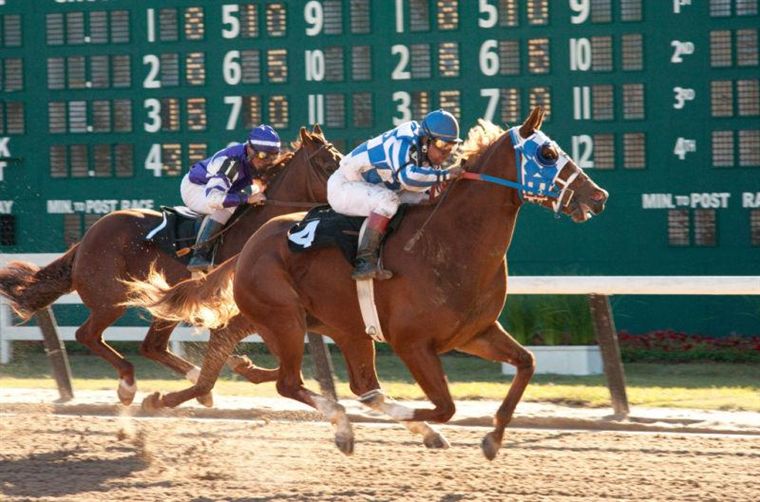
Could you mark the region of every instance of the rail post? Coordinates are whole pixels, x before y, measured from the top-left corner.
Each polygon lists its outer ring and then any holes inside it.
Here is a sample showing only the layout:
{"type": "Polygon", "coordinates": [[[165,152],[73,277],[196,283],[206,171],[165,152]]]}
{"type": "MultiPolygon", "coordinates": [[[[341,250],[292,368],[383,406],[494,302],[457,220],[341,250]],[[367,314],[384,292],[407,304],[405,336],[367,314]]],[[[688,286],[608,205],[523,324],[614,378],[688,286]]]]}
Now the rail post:
{"type": "Polygon", "coordinates": [[[73,393],[71,381],[71,372],[64,343],[58,335],[56,328],[56,324],[54,315],[50,306],[40,310],[35,314],[42,332],[45,351],[50,361],[53,375],[58,387],[60,398],[63,402],[73,399],[73,393]]]}
{"type": "Polygon", "coordinates": [[[599,345],[603,363],[603,367],[611,397],[612,406],[616,416],[623,418],[629,415],[629,406],[627,398],[624,373],[614,321],[608,295],[590,294],[589,301],[594,331],[599,345]]]}
{"type": "Polygon", "coordinates": [[[307,335],[309,350],[315,365],[315,376],[320,386],[322,393],[337,401],[337,394],[336,392],[330,355],[326,343],[321,335],[314,333],[308,332],[307,335]]]}

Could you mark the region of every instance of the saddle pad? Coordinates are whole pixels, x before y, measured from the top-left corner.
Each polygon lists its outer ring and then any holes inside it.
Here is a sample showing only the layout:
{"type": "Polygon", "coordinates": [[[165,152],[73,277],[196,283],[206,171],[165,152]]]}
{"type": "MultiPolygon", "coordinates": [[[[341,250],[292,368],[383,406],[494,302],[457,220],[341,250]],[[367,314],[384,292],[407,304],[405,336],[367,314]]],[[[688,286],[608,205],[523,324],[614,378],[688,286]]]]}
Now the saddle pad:
{"type": "MultiPolygon", "coordinates": [[[[357,251],[359,233],[366,217],[358,217],[348,216],[337,213],[329,206],[320,206],[310,210],[305,216],[302,221],[292,227],[288,233],[288,247],[293,252],[302,252],[312,249],[334,246],[339,248],[348,262],[353,264],[355,260],[357,251]]],[[[398,227],[407,207],[403,204],[390,223],[385,237],[398,227]]]]}
{"type": "Polygon", "coordinates": [[[307,250],[333,246],[339,247],[346,259],[352,264],[355,260],[357,249],[359,232],[364,221],[365,217],[351,217],[336,213],[330,206],[320,206],[310,210],[302,220],[288,231],[288,245],[290,250],[294,252],[302,252],[307,250]]]}
{"type": "Polygon", "coordinates": [[[161,206],[162,222],[146,235],[145,239],[154,243],[164,252],[178,259],[184,263],[188,263],[191,255],[189,252],[179,253],[185,248],[189,249],[194,243],[202,216],[183,206],[171,207],[161,206]]]}

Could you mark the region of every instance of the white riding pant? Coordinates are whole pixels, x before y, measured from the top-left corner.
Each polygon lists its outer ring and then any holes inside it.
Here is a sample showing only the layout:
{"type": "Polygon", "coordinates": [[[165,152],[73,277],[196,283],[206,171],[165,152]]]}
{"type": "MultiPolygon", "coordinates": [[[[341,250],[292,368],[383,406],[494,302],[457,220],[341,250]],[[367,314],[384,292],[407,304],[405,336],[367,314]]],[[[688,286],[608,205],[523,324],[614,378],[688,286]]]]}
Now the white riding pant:
{"type": "Polygon", "coordinates": [[[421,192],[401,191],[395,192],[382,184],[374,184],[367,182],[362,178],[357,179],[347,179],[343,169],[339,169],[329,177],[327,188],[327,198],[330,205],[336,212],[350,216],[369,216],[370,212],[374,212],[385,217],[392,218],[396,213],[401,203],[418,204],[428,198],[428,194],[421,192]]]}
{"type": "Polygon", "coordinates": [[[183,177],[180,190],[183,203],[189,208],[195,212],[211,216],[214,221],[224,224],[231,218],[236,208],[235,207],[223,208],[212,207],[205,194],[206,186],[192,183],[189,179],[189,173],[183,177]]]}

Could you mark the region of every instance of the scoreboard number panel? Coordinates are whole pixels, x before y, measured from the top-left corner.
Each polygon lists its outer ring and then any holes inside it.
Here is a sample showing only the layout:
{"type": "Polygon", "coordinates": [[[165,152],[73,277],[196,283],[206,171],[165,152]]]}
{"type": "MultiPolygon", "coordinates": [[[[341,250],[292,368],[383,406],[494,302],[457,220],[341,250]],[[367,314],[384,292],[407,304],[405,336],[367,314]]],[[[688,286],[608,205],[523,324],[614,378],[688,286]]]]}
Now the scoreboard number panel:
{"type": "MultiPolygon", "coordinates": [[[[595,224],[609,225],[615,261],[589,249],[573,259],[585,264],[596,263],[615,271],[648,260],[663,273],[687,273],[689,264],[711,259],[730,273],[739,273],[740,258],[760,248],[760,72],[758,68],[758,0],[302,0],[215,2],[171,0],[150,5],[118,0],[24,2],[8,0],[0,3],[0,210],[3,217],[2,251],[60,250],[81,236],[88,226],[109,210],[179,203],[179,179],[192,164],[232,142],[243,140],[246,130],[264,121],[278,129],[284,139],[295,139],[300,126],[321,123],[329,139],[345,151],[387,129],[440,107],[458,116],[465,131],[480,117],[503,125],[519,123],[536,104],[548,110],[546,126],[583,168],[602,171],[596,175],[613,193],[609,215],[595,224]],[[622,239],[634,233],[649,236],[647,249],[633,252],[622,239]],[[51,231],[40,237],[32,229],[42,218],[51,231]],[[619,220],[636,222],[615,234],[619,220]]],[[[580,237],[563,226],[534,236],[548,250],[548,235],[572,242],[580,237]]],[[[561,266],[563,257],[539,253],[536,258],[561,266]]],[[[513,260],[535,256],[517,244],[513,260]]]]}

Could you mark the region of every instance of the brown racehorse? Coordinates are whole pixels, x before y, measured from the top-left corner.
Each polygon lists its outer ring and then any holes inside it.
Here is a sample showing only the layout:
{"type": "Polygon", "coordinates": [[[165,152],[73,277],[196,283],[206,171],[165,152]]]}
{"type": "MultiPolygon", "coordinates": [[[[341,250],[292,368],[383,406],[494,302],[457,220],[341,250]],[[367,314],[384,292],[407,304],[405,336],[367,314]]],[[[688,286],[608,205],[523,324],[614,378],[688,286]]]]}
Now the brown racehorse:
{"type": "MultiPolygon", "coordinates": [[[[365,334],[350,266],[337,248],[323,248],[304,253],[292,253],[287,246],[287,232],[303,214],[280,216],[265,224],[246,244],[239,256],[227,261],[201,281],[185,281],[168,290],[152,284],[133,284],[136,304],[141,304],[158,316],[189,320],[204,326],[228,326],[210,341],[209,354],[216,350],[216,363],[204,364],[194,392],[210,390],[226,355],[253,326],[281,363],[269,376],[276,379],[279,393],[319,409],[337,427],[335,442],[343,453],[353,452],[353,433],[343,406],[304,387],[300,372],[306,330],[330,336],[343,352],[348,368],[351,390],[368,406],[384,412],[424,436],[427,447],[447,447],[446,441],[422,421],[446,422],[456,412],[438,354],[456,350],[516,366],[517,373],[494,421],[495,427],[481,442],[485,456],[492,460],[501,446],[504,432],[534,370],[534,358],[497,321],[507,296],[507,253],[522,200],[516,189],[460,178],[443,194],[437,207],[411,207],[398,230],[388,237],[383,253],[385,265],[396,274],[391,280],[375,282],[375,299],[384,335],[435,407],[431,409],[409,409],[391,401],[382,394],[375,370],[373,341],[365,334]]],[[[465,146],[467,178],[499,177],[503,180],[518,180],[516,147],[545,136],[538,132],[544,113],[537,107],[521,127],[514,129],[515,139],[494,125],[483,122],[471,131],[465,146]]],[[[546,141],[540,145],[540,158],[564,162],[555,182],[554,198],[533,198],[537,202],[560,211],[579,222],[603,211],[608,195],[554,144],[546,141]]],[[[172,406],[192,395],[185,391],[154,397],[154,404],[172,406]]]]}
{"type": "MultiPolygon", "coordinates": [[[[161,213],[148,210],[122,210],[108,214],[99,220],[87,231],[82,239],[61,257],[41,269],[31,263],[13,262],[0,271],[0,294],[8,298],[13,309],[21,317],[26,319],[65,293],[76,290],[90,311],[89,317],[76,332],[76,339],[116,368],[120,379],[118,395],[123,404],[132,403],[136,390],[133,365],[103,340],[103,331],[124,313],[127,287],[122,281],[131,278],[145,278],[153,263],[172,284],[190,277],[184,265],[174,258],[162,252],[151,242],[145,240],[145,235],[161,222],[161,213]]],[[[300,145],[270,182],[267,192],[268,201],[263,205],[249,208],[225,234],[217,252],[218,263],[238,253],[246,241],[263,223],[275,216],[326,202],[326,183],[329,176],[337,167],[342,155],[325,139],[318,125],[312,134],[302,128],[300,132],[300,145]]],[[[157,319],[152,322],[140,349],[142,354],[195,381],[199,371],[196,366],[168,350],[168,340],[177,323],[157,319]]],[[[200,399],[204,404],[211,405],[209,394],[200,399]]]]}

